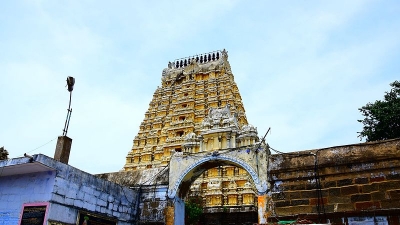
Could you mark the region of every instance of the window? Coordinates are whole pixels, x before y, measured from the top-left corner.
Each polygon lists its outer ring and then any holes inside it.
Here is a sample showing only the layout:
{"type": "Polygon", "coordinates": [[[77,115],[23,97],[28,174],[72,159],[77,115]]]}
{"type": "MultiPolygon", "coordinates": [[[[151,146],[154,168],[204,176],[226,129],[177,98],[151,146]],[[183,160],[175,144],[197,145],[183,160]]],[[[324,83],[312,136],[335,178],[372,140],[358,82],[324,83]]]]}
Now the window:
{"type": "Polygon", "coordinates": [[[46,220],[47,214],[48,203],[29,203],[23,205],[21,221],[20,220],[20,225],[44,225],[46,220]]]}
{"type": "Polygon", "coordinates": [[[117,224],[115,219],[102,216],[96,214],[96,215],[89,213],[84,212],[80,212],[78,218],[79,223],[77,224],[84,224],[85,221],[87,221],[87,224],[93,224],[110,225],[115,225],[117,224]]]}

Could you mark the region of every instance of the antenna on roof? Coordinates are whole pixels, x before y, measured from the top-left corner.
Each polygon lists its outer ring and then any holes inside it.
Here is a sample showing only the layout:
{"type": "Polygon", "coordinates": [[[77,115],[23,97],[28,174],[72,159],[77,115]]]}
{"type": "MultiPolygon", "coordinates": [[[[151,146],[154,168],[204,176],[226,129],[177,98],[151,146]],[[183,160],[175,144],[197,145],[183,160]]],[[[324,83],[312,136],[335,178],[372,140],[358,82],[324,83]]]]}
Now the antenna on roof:
{"type": "Polygon", "coordinates": [[[75,78],[68,76],[66,82],[67,80],[67,84],[68,88],[67,88],[70,94],[69,102],[69,106],[67,110],[67,115],[63,131],[63,136],[66,136],[68,131],[69,124],[72,111],[71,107],[71,103],[72,93],[75,82],[75,78]]]}

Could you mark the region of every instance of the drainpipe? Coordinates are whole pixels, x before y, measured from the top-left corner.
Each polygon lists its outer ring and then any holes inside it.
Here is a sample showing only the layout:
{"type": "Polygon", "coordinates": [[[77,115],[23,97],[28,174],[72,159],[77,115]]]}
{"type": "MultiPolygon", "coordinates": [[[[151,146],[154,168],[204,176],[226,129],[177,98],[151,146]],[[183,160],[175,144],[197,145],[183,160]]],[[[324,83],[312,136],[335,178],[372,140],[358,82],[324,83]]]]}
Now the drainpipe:
{"type": "Polygon", "coordinates": [[[316,184],[316,192],[318,200],[317,201],[318,222],[321,223],[321,210],[324,215],[324,219],[326,222],[326,216],[323,199],[321,190],[321,186],[319,174],[318,163],[318,154],[321,150],[322,149],[318,149],[315,153],[312,153],[310,154],[314,156],[314,176],[316,184]]]}
{"type": "Polygon", "coordinates": [[[139,187],[139,191],[137,196],[136,207],[136,224],[139,224],[140,216],[140,203],[142,191],[142,187],[141,184],[139,187]]]}

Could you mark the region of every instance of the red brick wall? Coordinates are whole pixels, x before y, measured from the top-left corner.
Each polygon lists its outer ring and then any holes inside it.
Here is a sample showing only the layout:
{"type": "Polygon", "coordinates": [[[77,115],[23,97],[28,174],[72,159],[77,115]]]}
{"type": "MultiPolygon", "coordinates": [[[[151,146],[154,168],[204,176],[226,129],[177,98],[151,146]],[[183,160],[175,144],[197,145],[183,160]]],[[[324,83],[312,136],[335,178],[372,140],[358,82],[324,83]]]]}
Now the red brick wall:
{"type": "Polygon", "coordinates": [[[339,224],[346,221],[346,217],[380,216],[386,216],[392,222],[389,224],[398,224],[400,212],[400,139],[342,146],[283,154],[272,155],[270,159],[269,171],[271,188],[271,206],[273,216],[269,220],[284,219],[309,218],[315,220],[327,218],[332,222],[339,224]],[[317,162],[317,170],[319,179],[315,179],[315,162],[317,162]],[[320,214],[318,214],[318,200],[320,205],[320,214]],[[316,180],[321,184],[319,190],[316,180]],[[320,189],[320,199],[317,193],[320,189]]]}

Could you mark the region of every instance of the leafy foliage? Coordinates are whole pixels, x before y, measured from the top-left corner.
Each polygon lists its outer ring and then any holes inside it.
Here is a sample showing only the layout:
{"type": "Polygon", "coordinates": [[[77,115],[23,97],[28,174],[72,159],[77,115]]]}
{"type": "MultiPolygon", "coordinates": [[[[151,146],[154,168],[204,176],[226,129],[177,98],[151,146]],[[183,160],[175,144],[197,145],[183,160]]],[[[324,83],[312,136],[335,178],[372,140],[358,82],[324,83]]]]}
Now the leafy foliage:
{"type": "Polygon", "coordinates": [[[203,209],[201,204],[201,200],[200,198],[198,199],[191,199],[186,202],[185,203],[185,215],[186,219],[185,224],[188,225],[196,224],[198,223],[203,212],[203,209]]]}
{"type": "Polygon", "coordinates": [[[362,120],[357,120],[363,124],[363,130],[359,132],[359,136],[361,139],[365,137],[367,142],[372,141],[391,139],[400,137],[400,82],[396,80],[389,85],[392,87],[390,91],[385,93],[384,100],[378,100],[373,103],[369,103],[359,109],[359,110],[365,118],[362,120]]]}

